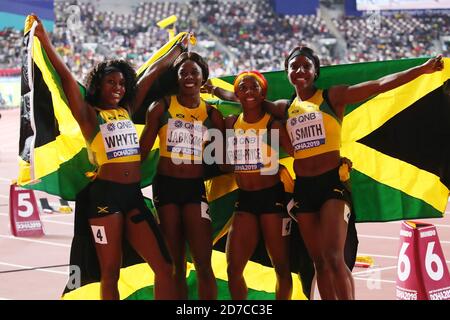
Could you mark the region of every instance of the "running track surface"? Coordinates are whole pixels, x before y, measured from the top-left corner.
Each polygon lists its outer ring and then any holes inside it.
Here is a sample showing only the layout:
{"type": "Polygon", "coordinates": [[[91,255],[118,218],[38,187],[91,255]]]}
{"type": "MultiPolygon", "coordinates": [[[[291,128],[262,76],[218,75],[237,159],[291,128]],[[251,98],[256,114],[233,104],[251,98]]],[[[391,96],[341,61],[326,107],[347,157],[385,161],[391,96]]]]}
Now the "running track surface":
{"type": "MultiPolygon", "coordinates": [[[[0,140],[0,299],[59,299],[67,280],[68,266],[59,266],[69,264],[70,245],[73,235],[73,214],[40,214],[45,230],[45,236],[38,238],[16,238],[11,235],[9,227],[9,187],[11,180],[17,178],[18,166],[17,162],[19,131],[19,109],[1,110],[2,116],[0,120],[1,135],[0,140]],[[39,269],[25,271],[21,269],[44,267],[39,269]]],[[[356,295],[357,300],[395,300],[395,284],[397,272],[397,257],[399,246],[399,233],[401,222],[390,222],[388,223],[358,223],[357,227],[360,241],[358,255],[365,256],[371,256],[374,260],[374,265],[370,268],[356,268],[352,271],[355,279],[356,295]]],[[[428,219],[424,221],[436,226],[448,267],[450,263],[450,220],[448,213],[450,208],[447,206],[447,213],[443,219],[428,219]]],[[[37,198],[42,197],[48,197],[51,203],[58,199],[41,192],[35,192],[37,198]]]]}

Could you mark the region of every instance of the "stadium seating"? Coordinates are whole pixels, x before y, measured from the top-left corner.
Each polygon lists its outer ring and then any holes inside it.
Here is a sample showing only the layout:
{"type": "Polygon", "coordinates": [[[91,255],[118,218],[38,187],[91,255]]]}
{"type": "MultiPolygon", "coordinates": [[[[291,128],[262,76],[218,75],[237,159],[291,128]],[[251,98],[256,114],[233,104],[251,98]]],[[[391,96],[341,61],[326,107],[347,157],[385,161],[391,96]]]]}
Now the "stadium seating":
{"type": "MultiPolygon", "coordinates": [[[[154,51],[168,40],[168,32],[157,27],[156,22],[165,17],[175,14],[178,18],[176,30],[190,30],[196,34],[200,44],[194,49],[206,58],[210,66],[212,77],[234,73],[244,69],[257,69],[261,71],[280,70],[283,66],[284,58],[291,48],[299,43],[305,43],[316,49],[324,65],[343,63],[404,58],[443,53],[448,55],[450,48],[450,16],[443,13],[429,13],[413,16],[403,13],[381,16],[377,25],[370,17],[350,17],[342,15],[331,20],[333,32],[324,20],[318,15],[276,15],[268,0],[256,1],[242,1],[195,0],[180,2],[160,2],[145,1],[134,7],[129,14],[99,11],[92,3],[69,0],[55,2],[55,26],[52,36],[53,42],[69,67],[81,82],[93,65],[109,57],[127,58],[137,67],[146,61],[154,51]],[[71,5],[79,6],[81,23],[78,27],[68,27],[67,21],[69,13],[66,9],[71,5]],[[345,40],[343,53],[324,43],[336,43],[345,40]]],[[[0,31],[0,69],[20,67],[20,45],[22,34],[20,30],[6,29],[0,31]]]]}

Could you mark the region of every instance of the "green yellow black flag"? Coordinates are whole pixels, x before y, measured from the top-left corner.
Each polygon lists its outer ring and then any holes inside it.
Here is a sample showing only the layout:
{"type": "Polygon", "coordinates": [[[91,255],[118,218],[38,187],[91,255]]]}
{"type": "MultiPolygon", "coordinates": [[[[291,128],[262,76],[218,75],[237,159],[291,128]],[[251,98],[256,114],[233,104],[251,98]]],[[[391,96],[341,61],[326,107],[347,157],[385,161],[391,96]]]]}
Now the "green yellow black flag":
{"type": "MultiPolygon", "coordinates": [[[[70,265],[78,267],[73,269],[63,293],[63,299],[100,299],[99,283],[100,275],[98,263],[86,215],[86,208],[89,184],[84,172],[90,171],[94,168],[89,162],[85,143],[78,125],[69,110],[59,77],[52,66],[34,33],[33,21],[28,19],[24,34],[23,43],[21,127],[19,159],[20,165],[18,183],[25,188],[45,191],[68,200],[76,200],[74,237],[72,243],[70,257],[70,265]]],[[[154,278],[151,269],[124,240],[121,274],[119,281],[119,291],[122,299],[152,299],[154,278]]],[[[250,299],[273,299],[275,295],[275,273],[270,265],[251,261],[245,271],[250,299]]],[[[229,299],[226,271],[226,260],[223,248],[218,247],[213,253],[212,262],[218,285],[220,299],[229,299]]],[[[234,207],[228,200],[226,210],[211,210],[214,232],[212,241],[217,242],[226,234],[226,228],[234,207]]],[[[143,170],[146,174],[141,186],[151,185],[159,155],[159,140],[143,165],[143,170]]],[[[139,77],[157,59],[167,52],[185,33],[180,33],[154,54],[137,72],[139,77]]],[[[196,275],[192,263],[187,264],[187,277],[190,299],[196,299],[196,275]]],[[[145,105],[161,96],[161,89],[170,78],[162,78],[150,89],[145,105]]],[[[293,297],[297,299],[304,299],[301,283],[295,274],[293,297]]],[[[134,116],[139,135],[143,131],[145,109],[134,116]]],[[[215,195],[210,192],[211,206],[218,208],[215,195]]],[[[80,91],[84,94],[84,87],[80,84],[80,91]]],[[[219,201],[223,204],[224,198],[220,197],[219,201]]]]}
{"type": "MultiPolygon", "coordinates": [[[[351,174],[352,196],[357,222],[378,222],[394,220],[422,218],[439,218],[444,214],[449,195],[450,181],[450,97],[450,58],[444,58],[444,71],[422,76],[402,86],[371,98],[361,103],[347,107],[343,123],[341,154],[353,161],[353,170],[351,174]]],[[[330,66],[321,68],[321,75],[316,84],[320,88],[328,88],[334,85],[345,84],[354,84],[375,79],[425,63],[426,58],[389,61],[330,66]]],[[[264,73],[269,83],[268,99],[273,100],[290,98],[294,92],[283,71],[264,73]]],[[[232,91],[233,76],[220,79],[213,79],[213,84],[232,91]]],[[[234,104],[223,101],[216,101],[210,96],[211,101],[219,104],[219,109],[236,108],[234,104]]],[[[292,169],[292,158],[284,158],[280,160],[287,168],[292,169]]]]}
{"type": "MultiPolygon", "coordinates": [[[[360,104],[348,107],[343,126],[342,154],[353,161],[352,184],[352,193],[357,221],[383,221],[418,218],[441,217],[447,204],[450,182],[450,157],[449,140],[450,120],[449,92],[446,82],[450,77],[450,59],[445,58],[445,70],[434,74],[422,76],[401,87],[374,97],[360,104]]],[[[45,191],[68,200],[77,199],[75,222],[75,233],[71,254],[71,264],[80,266],[82,274],[81,288],[66,287],[64,298],[99,299],[99,276],[98,267],[84,211],[86,188],[89,182],[84,173],[93,169],[88,160],[85,143],[79,128],[68,107],[59,78],[33,34],[33,26],[25,28],[22,73],[22,88],[19,184],[25,187],[45,191]]],[[[228,294],[226,287],[226,265],[221,240],[226,233],[236,194],[236,186],[233,178],[213,173],[205,183],[213,222],[215,250],[213,256],[214,269],[219,285],[219,298],[226,299],[228,294]]],[[[403,60],[323,67],[317,84],[320,89],[343,83],[352,84],[381,77],[423,63],[425,59],[403,60]]],[[[131,249],[125,245],[123,264],[119,285],[121,297],[131,299],[152,298],[153,273],[131,249]]],[[[246,270],[246,277],[249,288],[249,298],[270,299],[274,297],[275,276],[272,268],[255,257],[246,270]]],[[[290,97],[294,93],[283,71],[264,73],[269,83],[268,98],[272,100],[290,97]]],[[[151,184],[159,157],[157,140],[153,150],[143,166],[145,176],[142,186],[151,184]]],[[[239,106],[204,95],[225,115],[240,113],[239,106]]],[[[139,75],[154,61],[168,50],[183,34],[180,34],[160,50],[138,71],[139,75]]],[[[195,270],[189,265],[188,279],[191,296],[195,298],[195,270]]],[[[212,80],[214,84],[232,90],[231,83],[234,77],[226,77],[212,80]]],[[[304,298],[301,285],[294,280],[294,298],[304,298]]],[[[158,83],[150,91],[146,105],[158,95],[158,83]]],[[[145,112],[140,112],[135,119],[140,134],[145,112]]],[[[292,159],[285,157],[280,160],[290,170],[292,179],[292,159]]],[[[85,89],[80,85],[81,93],[85,89]]]]}

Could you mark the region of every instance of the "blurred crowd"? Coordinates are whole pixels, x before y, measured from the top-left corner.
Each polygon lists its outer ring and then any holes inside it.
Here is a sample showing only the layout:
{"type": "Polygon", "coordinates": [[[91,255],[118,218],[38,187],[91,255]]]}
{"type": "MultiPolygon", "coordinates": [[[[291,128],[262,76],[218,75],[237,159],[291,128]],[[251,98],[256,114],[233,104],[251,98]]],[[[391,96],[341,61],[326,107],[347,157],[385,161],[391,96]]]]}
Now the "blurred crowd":
{"type": "MultiPolygon", "coordinates": [[[[267,0],[227,2],[213,0],[182,2],[142,2],[129,14],[120,14],[113,12],[98,11],[92,2],[67,1],[55,2],[55,26],[51,35],[53,42],[69,67],[81,82],[92,66],[106,58],[116,57],[129,59],[137,67],[144,63],[152,54],[168,40],[168,31],[157,27],[156,22],[173,14],[177,15],[176,31],[193,31],[199,41],[195,49],[207,59],[213,76],[232,74],[244,69],[256,69],[262,71],[282,70],[284,58],[291,48],[300,43],[308,44],[316,50],[324,65],[352,62],[395,59],[431,55],[441,52],[447,55],[450,49],[442,46],[441,37],[450,36],[450,16],[443,14],[426,14],[418,16],[399,14],[390,16],[342,17],[332,19],[334,34],[330,31],[325,22],[319,15],[277,15],[267,0]],[[336,50],[338,38],[345,39],[346,47],[343,54],[336,50]]],[[[6,29],[0,32],[0,69],[20,67],[20,54],[22,31],[6,29]]]]}
{"type": "Polygon", "coordinates": [[[332,20],[338,29],[344,36],[347,43],[347,54],[346,58],[348,62],[356,62],[393,59],[410,58],[422,56],[427,56],[442,52],[447,55],[450,51],[450,48],[440,48],[439,38],[445,36],[450,36],[450,16],[445,14],[433,13],[435,14],[425,13],[419,16],[414,16],[398,13],[388,16],[377,13],[373,13],[364,18],[346,17],[332,20]]]}

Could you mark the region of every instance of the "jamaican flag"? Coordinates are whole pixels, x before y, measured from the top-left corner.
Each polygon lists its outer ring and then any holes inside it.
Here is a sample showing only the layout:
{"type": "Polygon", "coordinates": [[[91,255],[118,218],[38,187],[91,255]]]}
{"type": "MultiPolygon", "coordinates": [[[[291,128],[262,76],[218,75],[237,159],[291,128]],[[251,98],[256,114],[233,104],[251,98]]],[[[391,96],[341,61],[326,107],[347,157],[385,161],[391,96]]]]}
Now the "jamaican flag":
{"type": "MultiPolygon", "coordinates": [[[[57,195],[66,200],[75,200],[77,195],[90,181],[84,174],[94,169],[88,158],[86,144],[80,129],[69,108],[62,87],[60,79],[41,46],[39,40],[34,36],[34,26],[31,16],[25,22],[22,53],[21,118],[19,149],[19,165],[18,184],[24,187],[36,190],[41,190],[51,194],[57,195]]],[[[142,76],[146,68],[168,51],[185,33],[183,32],[167,43],[150,58],[138,71],[138,77],[142,76]]],[[[146,164],[153,164],[156,155],[153,151],[146,164]]],[[[137,127],[138,135],[142,133],[144,121],[143,119],[137,127]]],[[[84,95],[85,89],[80,83],[80,92],[84,95]]],[[[151,181],[142,184],[147,186],[151,181]]],[[[155,143],[156,149],[159,143],[155,143]]],[[[141,114],[145,114],[145,110],[141,114]]]]}
{"type": "MultiPolygon", "coordinates": [[[[93,169],[88,160],[86,146],[80,130],[68,107],[59,77],[52,66],[34,33],[33,21],[27,19],[23,41],[22,88],[19,184],[27,188],[45,191],[76,202],[75,217],[75,227],[70,256],[70,264],[76,268],[71,269],[68,282],[63,291],[63,299],[100,299],[100,271],[86,214],[90,184],[84,173],[93,169]]],[[[226,270],[226,261],[223,246],[219,244],[219,239],[224,239],[233,208],[235,192],[224,198],[221,192],[212,192],[213,185],[218,186],[223,180],[212,179],[207,182],[209,198],[211,202],[214,234],[212,241],[218,244],[213,252],[212,263],[217,279],[220,300],[229,298],[226,270]],[[219,208],[225,198],[228,206],[225,211],[219,208]]],[[[151,270],[124,239],[122,266],[119,287],[121,299],[152,299],[154,278],[151,270]]],[[[275,275],[273,269],[267,261],[259,263],[251,261],[245,271],[250,299],[273,299],[275,295],[275,275]]],[[[142,167],[146,174],[141,186],[151,185],[159,155],[158,148],[160,141],[156,141],[153,150],[142,167]]],[[[171,74],[166,74],[154,84],[146,98],[144,106],[163,95],[163,89],[169,81],[173,81],[171,74]]],[[[137,72],[139,78],[149,66],[171,48],[185,33],[181,33],[156,52],[137,72]]],[[[187,277],[190,298],[195,299],[197,295],[195,269],[189,261],[187,268],[187,277]]],[[[134,120],[137,124],[138,134],[142,132],[146,108],[134,114],[134,120]]],[[[301,283],[295,274],[293,298],[304,299],[301,283]]],[[[80,92],[84,93],[84,87],[80,84],[80,92]]],[[[147,204],[152,208],[151,199],[147,204]]],[[[264,255],[255,252],[255,256],[264,255]]],[[[229,181],[234,180],[232,176],[229,181]]]]}
{"type": "MultiPolygon", "coordinates": [[[[76,282],[71,284],[71,276],[64,292],[64,299],[99,299],[99,277],[98,264],[85,214],[85,208],[89,182],[84,173],[93,169],[88,160],[85,143],[80,130],[69,109],[59,78],[34,34],[31,20],[25,29],[22,74],[21,130],[19,159],[20,165],[18,183],[24,187],[48,192],[69,200],[76,199],[75,230],[71,253],[71,264],[81,268],[81,288],[76,282]]],[[[358,221],[383,221],[414,217],[440,216],[443,211],[442,206],[437,208],[421,198],[439,188],[448,190],[448,157],[448,148],[441,148],[437,158],[430,159],[419,155],[416,159],[441,162],[430,165],[432,169],[441,168],[438,175],[433,172],[428,172],[434,179],[422,188],[423,193],[417,198],[417,187],[411,195],[409,190],[398,189],[377,176],[380,172],[396,174],[395,170],[382,167],[383,163],[376,163],[373,174],[364,169],[358,154],[351,154],[352,146],[361,143],[361,139],[352,141],[346,138],[347,131],[356,129],[348,126],[347,117],[356,111],[364,109],[365,104],[350,107],[344,123],[343,153],[354,162],[352,177],[354,200],[358,204],[357,213],[358,221]],[[405,201],[411,200],[424,206],[432,206],[435,211],[434,215],[425,210],[417,210],[412,216],[403,209],[405,201]],[[397,211],[392,200],[379,197],[374,188],[392,188],[394,196],[400,194],[397,211]],[[376,212],[371,214],[364,209],[377,206],[376,212]],[[355,189],[366,190],[358,195],[361,200],[357,200],[355,189]],[[371,202],[369,207],[365,202],[371,202]]],[[[229,175],[218,175],[211,169],[206,185],[214,232],[212,241],[214,242],[213,265],[219,287],[219,298],[228,299],[226,268],[223,245],[236,194],[236,185],[233,177],[229,175]]],[[[398,71],[422,63],[423,59],[328,67],[323,68],[319,87],[328,87],[348,79],[347,83],[355,83],[398,71]]],[[[152,299],[153,273],[125,242],[124,253],[119,286],[121,298],[132,299],[152,299]]],[[[249,298],[274,299],[275,275],[264,251],[259,248],[244,272],[249,289],[249,298]]],[[[302,288],[298,281],[294,281],[294,298],[304,298],[304,292],[308,295],[307,287],[310,283],[311,262],[304,249],[298,249],[299,236],[294,234],[297,228],[292,227],[293,251],[302,258],[293,263],[293,273],[300,272],[302,282],[307,284],[302,288]]],[[[269,83],[269,99],[289,98],[293,92],[283,72],[265,73],[269,83]]],[[[442,90],[444,82],[448,77],[448,65],[444,71],[432,76],[438,95],[435,99],[434,121],[444,121],[449,118],[442,114],[448,107],[448,100],[442,90]]],[[[166,82],[170,80],[170,76],[163,76],[151,89],[142,109],[132,118],[137,124],[138,134],[142,132],[146,105],[161,95],[166,82]]],[[[144,177],[142,187],[151,184],[159,156],[157,139],[153,150],[143,165],[144,177]]],[[[220,101],[209,95],[205,95],[224,115],[240,113],[239,105],[220,101]]],[[[151,59],[137,71],[140,77],[150,64],[166,52],[183,35],[180,34],[153,55],[151,59]]],[[[188,264],[188,278],[190,297],[196,298],[195,271],[192,264],[188,264]]],[[[414,90],[421,92],[421,97],[430,95],[433,91],[420,83],[432,84],[427,75],[425,80],[420,78],[414,90]]],[[[396,93],[391,104],[394,112],[369,133],[374,133],[402,110],[396,109],[398,103],[396,93]]],[[[441,129],[432,137],[432,142],[444,141],[446,124],[442,123],[432,129],[441,129]]],[[[284,156],[280,161],[290,171],[285,180],[292,179],[292,159],[284,156]]],[[[214,84],[230,89],[232,77],[212,80],[214,84]]],[[[417,182],[418,178],[409,172],[401,179],[417,182]]],[[[385,100],[374,97],[371,101],[386,107],[385,100]]],[[[411,160],[399,158],[401,162],[409,166],[416,166],[411,160]]],[[[349,252],[356,254],[356,244],[352,244],[349,252]]],[[[380,140],[392,143],[393,138],[389,136],[380,140]]],[[[84,89],[80,84],[80,91],[84,93],[84,89]]]]}
{"type": "MultiPolygon", "coordinates": [[[[352,198],[357,222],[379,222],[393,220],[442,217],[448,202],[450,183],[450,104],[450,58],[444,58],[444,71],[423,75],[400,87],[375,96],[357,104],[347,106],[342,129],[342,143],[341,154],[354,162],[351,174],[352,198]]],[[[425,62],[427,58],[398,60],[330,66],[321,68],[320,77],[315,84],[322,89],[341,84],[351,85],[375,79],[419,65],[425,62]]],[[[294,89],[289,83],[285,71],[263,73],[269,82],[267,96],[269,100],[288,99],[294,94],[294,89]]],[[[212,80],[213,84],[232,91],[233,76],[212,80]]],[[[233,103],[217,100],[210,96],[210,101],[219,104],[219,108],[225,109],[237,107],[233,103]]],[[[280,162],[288,168],[293,176],[292,159],[281,155],[280,162]]]]}

